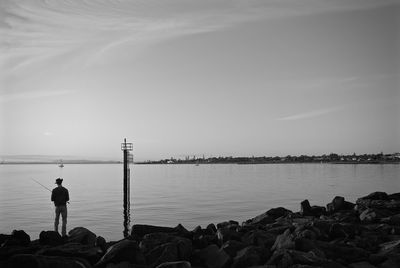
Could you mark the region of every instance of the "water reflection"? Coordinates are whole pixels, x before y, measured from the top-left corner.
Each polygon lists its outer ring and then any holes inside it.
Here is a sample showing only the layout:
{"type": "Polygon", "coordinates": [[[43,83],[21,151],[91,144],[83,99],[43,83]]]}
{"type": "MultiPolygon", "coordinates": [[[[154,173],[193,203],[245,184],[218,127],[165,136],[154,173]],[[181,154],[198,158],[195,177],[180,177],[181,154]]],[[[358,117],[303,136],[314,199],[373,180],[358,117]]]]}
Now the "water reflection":
{"type": "Polygon", "coordinates": [[[125,198],[124,200],[124,204],[123,208],[124,208],[123,214],[124,216],[124,220],[123,224],[124,228],[123,233],[124,237],[125,237],[129,236],[130,230],[130,203],[129,198],[125,198]]]}

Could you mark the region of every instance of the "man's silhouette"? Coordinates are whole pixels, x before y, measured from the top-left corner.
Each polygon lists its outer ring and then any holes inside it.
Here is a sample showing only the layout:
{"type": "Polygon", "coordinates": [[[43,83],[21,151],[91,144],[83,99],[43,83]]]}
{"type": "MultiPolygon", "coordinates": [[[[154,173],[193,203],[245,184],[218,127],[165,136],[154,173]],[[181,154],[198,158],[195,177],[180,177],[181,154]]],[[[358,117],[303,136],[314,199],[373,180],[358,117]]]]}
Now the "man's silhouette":
{"type": "Polygon", "coordinates": [[[52,190],[51,201],[53,201],[55,205],[55,214],[54,229],[57,233],[58,232],[58,228],[60,215],[61,213],[62,219],[62,236],[66,236],[67,213],[67,208],[66,204],[69,200],[69,193],[67,189],[62,186],[62,183],[63,179],[57,177],[56,181],[57,187],[52,190]]]}

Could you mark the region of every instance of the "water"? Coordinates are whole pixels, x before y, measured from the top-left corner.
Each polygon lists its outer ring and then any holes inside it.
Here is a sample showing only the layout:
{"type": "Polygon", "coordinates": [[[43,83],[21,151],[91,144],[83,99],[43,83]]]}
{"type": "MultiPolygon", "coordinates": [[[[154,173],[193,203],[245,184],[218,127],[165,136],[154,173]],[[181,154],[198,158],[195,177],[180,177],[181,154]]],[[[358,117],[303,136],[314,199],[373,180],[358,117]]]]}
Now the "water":
{"type": "MultiPolygon", "coordinates": [[[[131,223],[135,223],[174,226],[180,223],[190,230],[199,225],[204,227],[210,223],[216,223],[231,219],[241,222],[260,214],[273,207],[282,206],[297,212],[300,208],[299,203],[305,199],[309,200],[312,205],[327,205],[337,194],[354,203],[357,198],[375,191],[384,191],[389,193],[400,192],[400,165],[344,165],[322,164],[290,164],[238,165],[135,165],[131,167],[131,223]]],[[[123,238],[123,226],[122,165],[112,164],[102,165],[67,165],[62,169],[55,165],[0,165],[0,233],[9,233],[14,229],[22,229],[28,232],[32,239],[37,239],[40,231],[53,229],[54,208],[50,200],[50,192],[30,179],[35,179],[50,189],[54,187],[55,178],[60,176],[64,178],[63,185],[69,189],[71,202],[68,208],[68,219],[67,230],[79,226],[85,227],[109,240],[117,240],[123,238]]]]}

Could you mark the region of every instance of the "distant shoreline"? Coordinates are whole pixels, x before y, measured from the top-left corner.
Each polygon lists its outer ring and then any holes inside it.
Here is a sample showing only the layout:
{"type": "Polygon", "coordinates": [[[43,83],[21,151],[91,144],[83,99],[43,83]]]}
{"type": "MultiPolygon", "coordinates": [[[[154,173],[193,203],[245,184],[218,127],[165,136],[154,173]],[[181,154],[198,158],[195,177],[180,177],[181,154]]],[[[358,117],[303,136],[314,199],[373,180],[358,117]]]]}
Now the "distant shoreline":
{"type": "MultiPolygon", "coordinates": [[[[373,162],[348,162],[342,161],[344,162],[221,162],[197,163],[199,164],[193,163],[171,163],[149,162],[136,162],[132,164],[137,165],[214,165],[227,164],[248,165],[261,165],[266,164],[264,165],[275,164],[331,164],[338,165],[342,164],[347,165],[373,165],[400,164],[400,161],[373,162]]],[[[5,163],[0,163],[0,165],[58,165],[57,163],[51,162],[3,162],[5,163]]],[[[86,162],[68,162],[63,164],[68,165],[75,165],[96,164],[122,164],[122,161],[106,161],[102,162],[96,161],[88,161],[86,162]]]]}
{"type": "MultiPolygon", "coordinates": [[[[122,164],[122,161],[74,161],[68,162],[64,161],[63,163],[64,165],[75,164],[122,164]]],[[[18,162],[12,161],[14,162],[9,161],[11,162],[4,162],[0,163],[0,165],[31,165],[29,164],[39,165],[43,164],[44,165],[57,165],[60,163],[50,162],[18,162]]]]}

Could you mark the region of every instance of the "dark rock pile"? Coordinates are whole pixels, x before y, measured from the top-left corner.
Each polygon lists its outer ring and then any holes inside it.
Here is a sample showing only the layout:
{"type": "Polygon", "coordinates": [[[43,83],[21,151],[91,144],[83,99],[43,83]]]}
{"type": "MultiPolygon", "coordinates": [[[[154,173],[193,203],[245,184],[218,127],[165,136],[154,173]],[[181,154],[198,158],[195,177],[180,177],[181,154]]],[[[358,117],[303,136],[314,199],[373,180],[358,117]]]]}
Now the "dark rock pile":
{"type": "Polygon", "coordinates": [[[0,235],[0,267],[77,267],[81,268],[90,267],[110,268],[115,267],[126,268],[130,267],[141,268],[187,268],[192,267],[225,268],[230,267],[234,268],[251,267],[279,268],[290,267],[296,268],[319,267],[381,268],[400,267],[400,193],[389,195],[382,192],[376,192],[358,199],[355,204],[348,202],[342,197],[335,197],[326,207],[311,206],[308,200],[301,202],[301,211],[295,213],[284,208],[273,208],[262,214],[241,224],[235,221],[222,222],[216,225],[210,223],[205,229],[199,226],[190,232],[181,225],[173,228],[147,225],[133,225],[130,237],[117,242],[107,242],[101,237],[82,227],[72,229],[67,238],[62,238],[58,233],[51,231],[42,231],[38,240],[32,241],[24,231],[13,231],[11,235],[0,235]]]}

